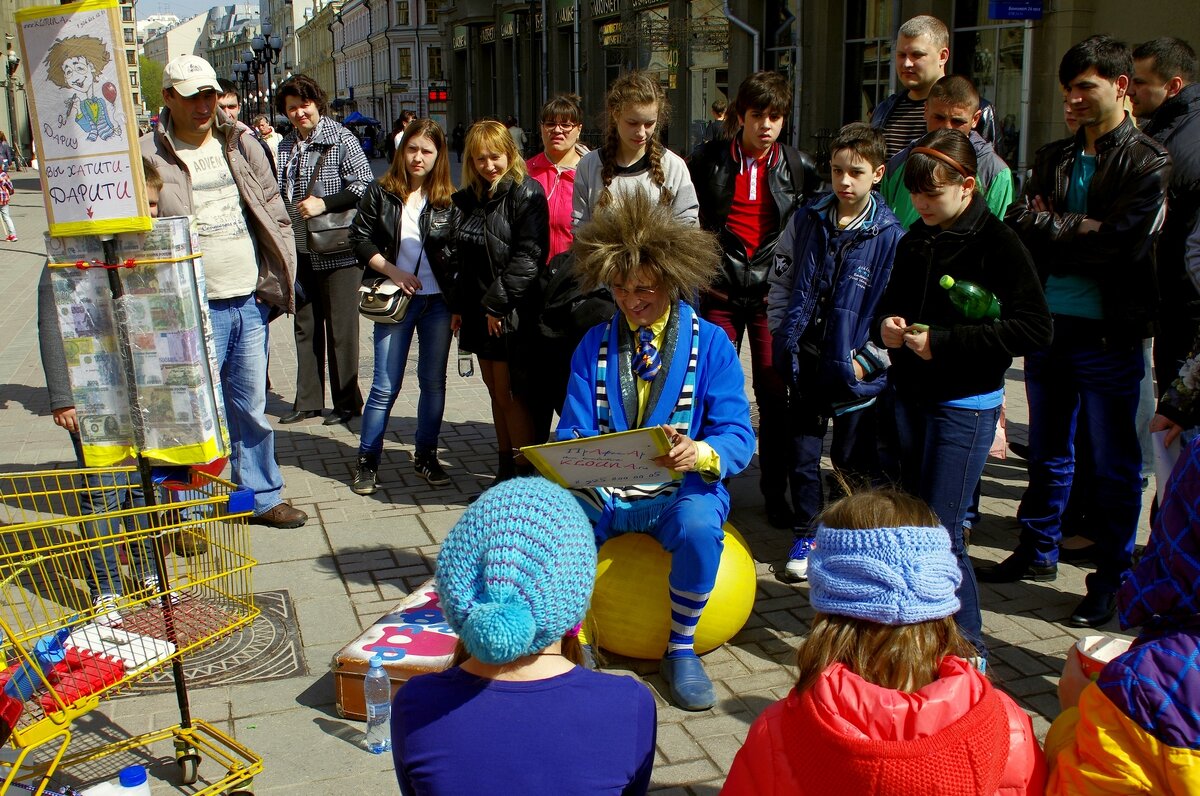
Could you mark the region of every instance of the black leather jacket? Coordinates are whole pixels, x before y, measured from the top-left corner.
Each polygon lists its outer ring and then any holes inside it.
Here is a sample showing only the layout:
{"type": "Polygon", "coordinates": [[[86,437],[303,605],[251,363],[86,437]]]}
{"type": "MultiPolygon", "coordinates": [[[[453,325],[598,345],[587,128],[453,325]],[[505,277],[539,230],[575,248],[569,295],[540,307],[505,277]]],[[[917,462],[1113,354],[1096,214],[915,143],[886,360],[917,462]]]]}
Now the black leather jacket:
{"type": "MultiPolygon", "coordinates": [[[[353,251],[364,270],[362,283],[367,284],[381,277],[380,273],[370,267],[369,262],[374,255],[379,254],[390,260],[395,257],[397,223],[402,210],[402,202],[398,196],[384,189],[377,180],[368,186],[358,206],[358,211],[348,234],[353,251]]],[[[438,209],[427,203],[419,217],[420,234],[431,269],[443,294],[449,302],[455,279],[453,263],[453,205],[438,209]]]]}
{"type": "Polygon", "coordinates": [[[482,203],[486,213],[485,230],[486,256],[478,257],[477,247],[458,244],[454,247],[457,276],[456,302],[450,306],[458,315],[471,310],[476,298],[488,315],[503,317],[521,308],[547,258],[549,247],[549,210],[544,192],[537,180],[527,176],[519,185],[510,178],[503,179],[492,197],[479,198],[470,187],[453,193],[457,227],[459,215],[468,216],[482,203]]]}
{"type": "Polygon", "coordinates": [[[1083,129],[1077,136],[1050,143],[1036,151],[1033,168],[1020,197],[1008,208],[1005,221],[1016,230],[1032,254],[1043,284],[1049,275],[1085,275],[1098,280],[1105,318],[1105,340],[1138,340],[1155,335],[1158,298],[1155,263],[1155,243],[1163,223],[1171,162],[1165,148],[1136,129],[1128,114],[1122,124],[1096,141],[1096,171],[1089,184],[1087,217],[1102,223],[1098,232],[1080,235],[1077,230],[1086,215],[1064,211],[1075,157],[1085,144],[1083,129]],[[1051,209],[1039,212],[1033,208],[1032,200],[1040,195],[1051,209]]]}
{"type": "Polygon", "coordinates": [[[1167,308],[1187,311],[1194,320],[1200,320],[1200,298],[1197,294],[1197,281],[1200,277],[1200,82],[1184,86],[1180,93],[1164,102],[1142,128],[1143,132],[1163,145],[1171,154],[1172,164],[1167,217],[1157,250],[1159,285],[1165,312],[1167,308]]]}
{"type": "Polygon", "coordinates": [[[764,306],[767,292],[767,276],[772,263],[777,239],[794,210],[818,192],[820,180],[815,163],[810,155],[787,145],[781,145],[781,158],[767,171],[767,181],[776,209],[775,223],[749,262],[746,257],[745,248],[740,239],[726,228],[740,164],[734,158],[731,141],[719,139],[706,143],[690,161],[689,169],[698,197],[701,228],[717,234],[724,253],[721,270],[708,291],[718,298],[759,307],[764,306]]]}

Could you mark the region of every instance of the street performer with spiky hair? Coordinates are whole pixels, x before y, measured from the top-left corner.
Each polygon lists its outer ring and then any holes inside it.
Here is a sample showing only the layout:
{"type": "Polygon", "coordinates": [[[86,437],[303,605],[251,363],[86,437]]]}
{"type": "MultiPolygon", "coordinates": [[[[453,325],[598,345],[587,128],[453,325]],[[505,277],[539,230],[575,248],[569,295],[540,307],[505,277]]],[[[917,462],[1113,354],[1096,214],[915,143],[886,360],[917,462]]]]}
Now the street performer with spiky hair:
{"type": "Polygon", "coordinates": [[[694,296],[716,275],[720,254],[714,236],[678,222],[670,211],[639,191],[597,212],[589,222],[575,229],[574,249],[583,291],[607,285],[619,310],[609,322],[592,327],[574,353],[566,400],[557,435],[559,439],[662,426],[673,447],[655,462],[684,474],[682,479],[660,484],[584,490],[578,496],[595,527],[597,543],[626,532],[649,532],[673,556],[670,574],[671,630],[661,670],[675,704],[686,710],[706,710],[715,704],[714,688],[694,650],[695,627],[714,587],[731,500],[722,479],[742,471],[756,450],[741,364],[724,330],[701,319],[685,299],[694,296]]]}

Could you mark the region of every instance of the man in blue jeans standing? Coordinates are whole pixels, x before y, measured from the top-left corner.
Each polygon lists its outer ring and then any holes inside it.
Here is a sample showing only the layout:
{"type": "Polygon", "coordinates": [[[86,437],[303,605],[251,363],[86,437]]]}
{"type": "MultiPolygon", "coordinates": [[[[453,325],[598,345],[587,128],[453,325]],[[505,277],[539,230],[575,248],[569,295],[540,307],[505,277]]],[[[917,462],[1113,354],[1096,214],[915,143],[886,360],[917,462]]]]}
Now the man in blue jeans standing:
{"type": "Polygon", "coordinates": [[[1049,581],[1056,578],[1062,518],[1076,466],[1073,443],[1077,419],[1092,448],[1091,462],[1095,488],[1093,523],[1096,571],[1087,577],[1087,594],[1067,620],[1072,627],[1095,627],[1110,620],[1114,612],[1116,591],[1129,569],[1141,504],[1141,455],[1135,419],[1144,364],[1141,341],[1154,335],[1157,309],[1154,248],[1162,224],[1171,165],[1166,149],[1137,130],[1123,105],[1133,71],[1132,55],[1124,44],[1107,36],[1093,36],[1069,49],[1060,64],[1059,77],[1068,103],[1081,125],[1075,136],[1040,148],[1022,196],[1010,207],[1005,220],[1019,232],[1035,258],[1055,327],[1051,348],[1025,357],[1025,376],[1030,418],[1029,485],[1018,511],[1021,533],[1017,549],[1003,562],[976,570],[980,582],[1049,581]]]}
{"type": "Polygon", "coordinates": [[[159,200],[160,216],[194,215],[199,231],[210,311],[232,447],[230,459],[233,481],[254,491],[254,513],[250,522],[277,528],[296,528],[306,523],[307,515],[282,500],[283,477],[275,460],[273,430],[265,415],[268,320],[271,309],[293,313],[296,256],[288,218],[269,159],[253,133],[217,107],[217,98],[222,92],[213,68],[202,58],[185,54],[166,64],[163,76],[163,108],[158,128],[140,139],[142,152],[156,167],[164,181],[159,200]]]}

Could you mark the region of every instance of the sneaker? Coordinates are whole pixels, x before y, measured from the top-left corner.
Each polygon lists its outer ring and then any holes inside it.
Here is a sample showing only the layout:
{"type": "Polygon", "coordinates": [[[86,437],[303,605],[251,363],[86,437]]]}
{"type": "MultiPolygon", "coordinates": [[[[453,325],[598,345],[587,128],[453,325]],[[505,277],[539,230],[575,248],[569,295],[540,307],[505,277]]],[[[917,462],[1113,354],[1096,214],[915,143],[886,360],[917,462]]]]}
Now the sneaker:
{"type": "Polygon", "coordinates": [[[378,456],[359,455],[351,486],[352,493],[363,495],[373,494],[377,491],[378,473],[378,456]]]}
{"type": "Polygon", "coordinates": [[[815,539],[810,536],[803,536],[797,538],[789,553],[789,559],[784,567],[785,579],[794,582],[807,581],[808,557],[814,546],[815,539]]]}
{"type": "Polygon", "coordinates": [[[123,620],[117,605],[117,595],[106,593],[96,595],[93,601],[94,613],[94,622],[98,625],[109,627],[120,625],[123,620]]]}
{"type": "Polygon", "coordinates": [[[16,235],[8,235],[6,239],[9,242],[16,242],[18,239],[16,235]]]}
{"type": "Polygon", "coordinates": [[[430,484],[435,486],[449,484],[451,479],[441,466],[435,454],[424,456],[418,456],[414,458],[414,470],[430,484]]]}
{"type": "MultiPolygon", "coordinates": [[[[155,576],[151,576],[143,579],[143,589],[156,595],[160,595],[160,580],[155,576]]],[[[177,591],[173,590],[169,594],[170,600],[172,605],[178,605],[181,599],[180,595],[177,591]]]]}

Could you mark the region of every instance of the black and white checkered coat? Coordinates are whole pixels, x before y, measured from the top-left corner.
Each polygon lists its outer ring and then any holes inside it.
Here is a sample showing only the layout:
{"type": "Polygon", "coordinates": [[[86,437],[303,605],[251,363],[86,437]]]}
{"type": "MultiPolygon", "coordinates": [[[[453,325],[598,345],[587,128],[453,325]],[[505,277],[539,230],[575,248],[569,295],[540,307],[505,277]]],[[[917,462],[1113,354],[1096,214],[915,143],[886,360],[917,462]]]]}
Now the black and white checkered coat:
{"type": "Polygon", "coordinates": [[[295,204],[307,196],[305,192],[321,153],[329,150],[312,189],[312,195],[327,198],[327,211],[338,211],[354,206],[374,177],[361,145],[353,133],[330,117],[322,116],[309,140],[301,146],[294,130],[281,141],[278,155],[280,190],[290,215],[298,253],[310,254],[314,271],[327,271],[360,265],[352,252],[332,256],[307,252],[307,224],[299,215],[295,204]]]}

